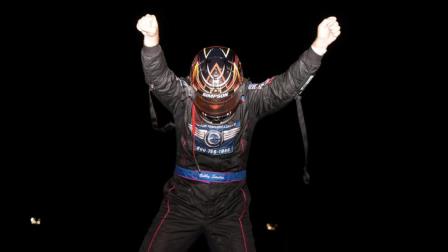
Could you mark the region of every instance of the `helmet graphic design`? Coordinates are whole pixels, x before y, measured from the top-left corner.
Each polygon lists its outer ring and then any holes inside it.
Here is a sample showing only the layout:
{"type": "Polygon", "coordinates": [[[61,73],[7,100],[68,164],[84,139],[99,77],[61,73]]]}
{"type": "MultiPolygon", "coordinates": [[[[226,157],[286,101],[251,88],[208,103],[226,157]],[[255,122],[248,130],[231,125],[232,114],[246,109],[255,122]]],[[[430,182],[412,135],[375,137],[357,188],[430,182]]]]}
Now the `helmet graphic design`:
{"type": "Polygon", "coordinates": [[[191,84],[196,92],[194,103],[201,115],[213,123],[219,123],[230,117],[236,109],[239,103],[240,97],[237,92],[243,81],[243,75],[240,61],[237,55],[230,48],[217,46],[203,48],[195,57],[192,64],[190,74],[191,84]]]}

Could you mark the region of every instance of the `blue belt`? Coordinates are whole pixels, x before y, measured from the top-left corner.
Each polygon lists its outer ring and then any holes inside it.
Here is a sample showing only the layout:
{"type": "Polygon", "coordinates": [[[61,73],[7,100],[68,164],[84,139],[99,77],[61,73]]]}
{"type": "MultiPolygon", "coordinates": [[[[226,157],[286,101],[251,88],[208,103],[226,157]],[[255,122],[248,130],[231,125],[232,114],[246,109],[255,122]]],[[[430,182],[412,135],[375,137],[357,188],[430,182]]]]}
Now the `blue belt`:
{"type": "Polygon", "coordinates": [[[188,179],[198,181],[206,183],[227,183],[245,180],[246,178],[246,170],[236,171],[238,172],[214,172],[201,170],[201,171],[189,169],[178,166],[176,166],[175,171],[175,175],[188,179]]]}

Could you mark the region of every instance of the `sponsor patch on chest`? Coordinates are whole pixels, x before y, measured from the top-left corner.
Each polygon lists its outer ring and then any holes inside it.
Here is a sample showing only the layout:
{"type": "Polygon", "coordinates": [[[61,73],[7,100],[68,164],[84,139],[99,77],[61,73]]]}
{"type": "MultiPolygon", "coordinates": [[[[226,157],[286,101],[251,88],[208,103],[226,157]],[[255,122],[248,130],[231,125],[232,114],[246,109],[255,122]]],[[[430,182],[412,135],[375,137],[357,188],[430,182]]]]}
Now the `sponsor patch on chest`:
{"type": "MultiPolygon", "coordinates": [[[[195,144],[195,151],[209,155],[222,155],[229,154],[234,152],[235,144],[235,139],[239,132],[241,128],[240,121],[236,121],[230,124],[220,125],[196,124],[195,137],[194,136],[195,144]]],[[[189,130],[192,131],[192,126],[193,125],[189,124],[189,130]]]]}

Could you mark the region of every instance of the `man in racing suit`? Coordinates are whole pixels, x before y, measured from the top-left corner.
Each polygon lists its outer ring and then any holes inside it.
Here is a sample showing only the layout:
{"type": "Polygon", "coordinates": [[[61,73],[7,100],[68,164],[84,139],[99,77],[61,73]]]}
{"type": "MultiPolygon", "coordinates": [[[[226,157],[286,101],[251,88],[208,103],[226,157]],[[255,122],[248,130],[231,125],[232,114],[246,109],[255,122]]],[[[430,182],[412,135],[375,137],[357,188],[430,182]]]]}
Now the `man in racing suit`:
{"type": "Polygon", "coordinates": [[[335,17],[326,18],[318,26],[316,39],[312,44],[286,72],[258,84],[250,82],[243,78],[241,67],[238,57],[231,49],[224,47],[208,47],[200,51],[193,61],[190,76],[185,79],[177,77],[167,66],[162,49],[159,44],[158,25],[155,16],[147,14],[138,21],[137,28],[144,36],[144,46],[141,53],[146,82],[159,101],[172,113],[176,130],[177,148],[176,165],[173,176],[166,182],[164,189],[164,199],[140,248],[140,252],[159,251],[175,252],[186,251],[200,235],[204,234],[211,250],[223,252],[234,251],[256,251],[248,211],[250,196],[245,180],[246,176],[246,166],[252,134],[257,121],[265,115],[289,103],[306,86],[320,66],[321,59],[327,48],[340,34],[340,27],[335,17]]]}

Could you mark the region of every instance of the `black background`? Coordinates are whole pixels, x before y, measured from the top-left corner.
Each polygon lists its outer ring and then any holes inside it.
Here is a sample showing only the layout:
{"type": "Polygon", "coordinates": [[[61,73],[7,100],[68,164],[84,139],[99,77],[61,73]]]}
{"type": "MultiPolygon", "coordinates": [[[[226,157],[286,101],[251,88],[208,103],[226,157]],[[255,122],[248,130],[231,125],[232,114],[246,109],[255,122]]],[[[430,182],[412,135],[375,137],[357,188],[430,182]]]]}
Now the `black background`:
{"type": "MultiPolygon", "coordinates": [[[[424,187],[416,178],[425,178],[417,149],[421,136],[413,125],[417,123],[420,112],[418,107],[407,107],[415,89],[412,71],[406,72],[409,82],[399,70],[401,62],[410,60],[406,45],[395,43],[403,38],[411,23],[400,8],[394,8],[385,3],[369,4],[276,1],[271,3],[251,2],[197,1],[182,4],[174,1],[129,1],[121,3],[86,3],[67,1],[60,3],[28,3],[8,8],[15,18],[6,21],[7,33],[5,51],[7,84],[4,92],[6,104],[4,137],[7,178],[5,182],[6,206],[13,213],[11,233],[18,240],[14,244],[18,251],[137,251],[161,200],[163,183],[171,176],[176,149],[174,133],[160,134],[150,128],[147,87],[144,82],[140,59],[142,36],[135,28],[137,20],[146,13],[155,14],[158,19],[161,41],[169,66],[180,76],[187,76],[191,60],[202,47],[219,44],[231,47],[240,55],[246,77],[257,83],[284,71],[312,43],[318,23],[327,16],[337,16],[343,33],[330,47],[316,76],[303,94],[303,104],[309,132],[311,185],[305,186],[301,179],[303,152],[294,103],[260,121],[255,132],[248,166],[249,174],[248,182],[252,193],[251,214],[258,251],[315,251],[322,248],[363,250],[373,248],[412,246],[419,244],[420,239],[410,239],[423,230],[415,227],[425,222],[417,213],[424,187]],[[42,223],[39,227],[28,224],[31,216],[41,217],[42,223]],[[265,227],[267,222],[279,224],[277,232],[268,232],[265,227]]],[[[190,251],[205,251],[205,241],[201,239],[190,251]]],[[[167,122],[171,116],[161,107],[156,107],[167,122]]]]}

